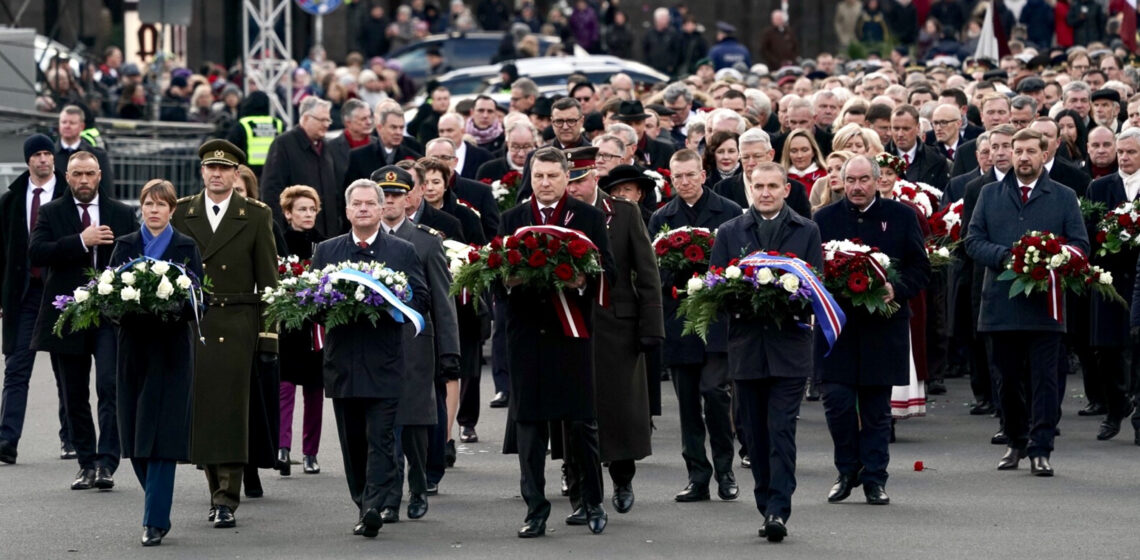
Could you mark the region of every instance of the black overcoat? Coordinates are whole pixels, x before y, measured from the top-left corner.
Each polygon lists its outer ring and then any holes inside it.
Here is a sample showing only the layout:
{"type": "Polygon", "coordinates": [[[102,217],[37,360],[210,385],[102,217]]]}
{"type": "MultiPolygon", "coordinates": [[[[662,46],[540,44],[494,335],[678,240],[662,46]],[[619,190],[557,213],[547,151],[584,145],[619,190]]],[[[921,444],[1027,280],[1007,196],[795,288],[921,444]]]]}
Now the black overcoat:
{"type": "MultiPolygon", "coordinates": [[[[1101,257],[1093,255],[1091,259],[1092,264],[1100,266],[1111,273],[1114,286],[1118,292],[1130,305],[1125,306],[1109,301],[1098,295],[1092,295],[1090,303],[1090,319],[1089,342],[1095,347],[1118,347],[1128,345],[1129,338],[1130,307],[1132,303],[1136,275],[1137,263],[1140,258],[1140,249],[1133,248],[1126,244],[1119,253],[1105,255],[1101,257]]],[[[1093,181],[1088,187],[1088,197],[1090,201],[1103,203],[1110,211],[1128,200],[1121,176],[1116,172],[1093,181]]],[[[1100,216],[1095,216],[1088,224],[1090,242],[1095,252],[1100,245],[1094,241],[1100,216]]]]}
{"type": "Polygon", "coordinates": [[[346,204],[343,189],[347,163],[340,152],[326,143],[319,153],[314,147],[303,129],[296,127],[276,137],[270,147],[260,181],[261,190],[260,197],[273,211],[278,222],[285,226],[283,212],[280,206],[280,194],[288,187],[294,185],[306,185],[316,189],[320,198],[320,208],[314,228],[324,237],[331,237],[347,231],[346,204]]]}

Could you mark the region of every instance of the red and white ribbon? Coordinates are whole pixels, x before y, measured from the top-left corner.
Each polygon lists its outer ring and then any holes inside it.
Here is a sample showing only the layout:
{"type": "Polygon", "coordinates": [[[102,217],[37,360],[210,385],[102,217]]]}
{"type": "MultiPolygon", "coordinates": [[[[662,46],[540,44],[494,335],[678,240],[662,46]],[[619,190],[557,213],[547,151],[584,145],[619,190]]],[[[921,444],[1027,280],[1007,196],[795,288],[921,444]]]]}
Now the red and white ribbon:
{"type": "Polygon", "coordinates": [[[320,324],[314,323],[312,327],[312,347],[313,351],[320,351],[324,348],[325,334],[325,327],[320,324]]]}
{"type": "Polygon", "coordinates": [[[845,251],[837,251],[836,254],[847,257],[854,257],[861,254],[865,254],[868,258],[872,269],[875,274],[882,282],[887,283],[888,281],[886,269],[873,257],[871,253],[861,253],[845,251]]]}
{"type": "MultiPolygon", "coordinates": [[[[1047,279],[1047,293],[1050,316],[1060,324],[1064,324],[1064,301],[1063,284],[1062,279],[1055,269],[1049,269],[1047,279]]],[[[1062,249],[1070,254],[1070,258],[1077,258],[1086,259],[1086,255],[1079,248],[1069,245],[1063,245],[1062,249]]]]}
{"type": "MultiPolygon", "coordinates": [[[[563,327],[564,335],[573,338],[588,338],[589,334],[581,311],[573,300],[567,299],[563,290],[558,290],[557,297],[553,302],[556,314],[563,327]]],[[[526,233],[550,235],[560,240],[576,239],[585,242],[593,251],[600,251],[591,239],[580,231],[564,227],[548,225],[522,227],[515,231],[514,236],[519,237],[526,233]]],[[[610,295],[604,272],[600,273],[597,303],[603,307],[608,307],[610,303],[610,295]]]]}

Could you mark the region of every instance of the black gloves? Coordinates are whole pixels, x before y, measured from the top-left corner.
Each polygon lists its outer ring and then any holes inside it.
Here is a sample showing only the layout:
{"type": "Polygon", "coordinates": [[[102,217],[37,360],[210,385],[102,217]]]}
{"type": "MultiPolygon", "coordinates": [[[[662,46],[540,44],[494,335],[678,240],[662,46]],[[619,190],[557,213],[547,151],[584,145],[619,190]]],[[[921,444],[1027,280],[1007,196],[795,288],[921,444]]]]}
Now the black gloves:
{"type": "Polygon", "coordinates": [[[654,350],[661,346],[663,339],[659,337],[641,337],[639,340],[640,349],[644,352],[649,352],[654,350]]]}
{"type": "Polygon", "coordinates": [[[440,356],[439,363],[441,376],[447,380],[458,380],[460,377],[460,364],[458,355],[450,354],[447,354],[440,356]]]}

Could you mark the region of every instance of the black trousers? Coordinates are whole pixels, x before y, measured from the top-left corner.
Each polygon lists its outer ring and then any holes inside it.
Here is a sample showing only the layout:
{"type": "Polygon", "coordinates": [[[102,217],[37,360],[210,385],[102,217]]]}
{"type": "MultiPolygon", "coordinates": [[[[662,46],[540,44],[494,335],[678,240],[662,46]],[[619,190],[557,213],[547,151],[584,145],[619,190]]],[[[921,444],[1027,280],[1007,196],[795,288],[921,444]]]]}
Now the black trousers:
{"type": "MultiPolygon", "coordinates": [[[[1103,398],[1102,402],[1107,406],[1108,412],[1107,416],[1109,420],[1120,421],[1127,415],[1131,407],[1131,401],[1129,391],[1135,359],[1135,347],[1130,344],[1124,347],[1096,348],[1094,352],[1096,365],[1095,369],[1099,374],[1094,379],[1103,398]]],[[[1087,387],[1090,371],[1084,371],[1087,387]]]]}
{"type": "Polygon", "coordinates": [[[731,415],[732,398],[730,384],[727,373],[727,358],[725,353],[709,353],[705,364],[671,366],[672,379],[677,396],[682,436],[682,452],[690,482],[702,485],[708,485],[714,473],[718,474],[731,472],[733,457],[733,431],[731,415]],[[712,454],[711,465],[705,451],[706,428],[712,454]]]}
{"type": "Polygon", "coordinates": [[[492,352],[491,359],[493,381],[495,392],[510,393],[509,364],[507,346],[506,321],[506,306],[503,302],[493,301],[493,310],[492,352]]]}
{"type": "Polygon", "coordinates": [[[662,350],[659,345],[644,352],[649,399],[651,416],[661,416],[662,412],[662,401],[661,384],[663,368],[662,350]]]}
{"type": "Polygon", "coordinates": [[[72,443],[77,451],[79,467],[84,468],[108,467],[113,473],[117,468],[120,460],[120,447],[117,420],[116,395],[117,391],[116,370],[116,355],[117,343],[114,328],[107,325],[94,329],[93,352],[77,354],[52,353],[53,366],[59,370],[64,390],[64,401],[72,443]],[[90,403],[90,380],[92,357],[94,357],[97,412],[99,432],[97,438],[90,403]]]}
{"type": "MultiPolygon", "coordinates": [[[[22,434],[25,419],[30,381],[37,352],[29,349],[43,294],[43,285],[41,280],[31,280],[18,309],[6,309],[7,319],[16,323],[13,352],[4,355],[4,372],[2,396],[0,396],[0,440],[17,447],[22,434]]],[[[61,442],[71,442],[67,429],[67,418],[63,385],[60,373],[53,360],[52,367],[56,382],[58,398],[58,412],[60,424],[59,438],[61,442]]]]}
{"type": "Polygon", "coordinates": [[[447,433],[446,384],[445,380],[437,380],[433,383],[436,394],[436,403],[437,421],[436,425],[429,427],[429,436],[426,460],[426,471],[428,483],[438,484],[444,476],[446,467],[445,447],[449,434],[447,433]]]}
{"type": "Polygon", "coordinates": [[[948,364],[949,346],[948,312],[947,293],[949,281],[949,267],[932,270],[929,284],[926,289],[926,335],[928,380],[933,381],[941,381],[945,379],[948,364]]]}
{"type": "Polygon", "coordinates": [[[394,450],[395,455],[394,459],[397,473],[397,480],[383,501],[384,507],[400,508],[403,485],[405,477],[405,461],[407,465],[406,477],[410,494],[426,494],[426,463],[429,437],[433,426],[416,426],[398,426],[395,430],[396,434],[394,450]]]}
{"type": "MultiPolygon", "coordinates": [[[[520,481],[521,493],[527,505],[527,520],[549,518],[551,506],[545,495],[545,460],[549,439],[550,422],[526,422],[516,421],[516,427],[521,475],[520,481]]],[[[598,446],[596,420],[562,421],[565,433],[567,476],[578,481],[579,500],[590,506],[601,505],[603,492],[598,446]]]]}
{"type": "Polygon", "coordinates": [[[398,399],[345,398],[333,398],[333,405],[344,464],[346,478],[352,499],[360,509],[361,513],[369,509],[382,509],[383,501],[397,481],[394,449],[395,441],[394,428],[398,399]]]}
{"type": "Polygon", "coordinates": [[[1061,333],[1036,331],[1009,331],[991,333],[993,366],[1000,377],[1000,398],[1002,402],[1005,434],[1009,437],[1010,447],[1027,449],[1029,457],[1048,456],[1052,453],[1057,421],[1059,417],[1058,364],[1061,354],[1061,333]]]}
{"type": "Polygon", "coordinates": [[[885,485],[888,477],[887,470],[889,462],[889,438],[891,421],[890,400],[892,386],[860,386],[837,383],[820,383],[820,387],[828,428],[834,444],[834,464],[841,475],[861,474],[861,481],[885,485]]]}
{"type": "Polygon", "coordinates": [[[742,412],[744,433],[751,453],[751,469],[755,485],[754,492],[757,507],[762,516],[775,515],[787,520],[790,515],[792,495],[796,487],[795,469],[796,463],[796,422],[805,388],[806,379],[773,377],[768,379],[740,380],[735,381],[736,395],[742,412]]]}
{"type": "Polygon", "coordinates": [[[456,417],[456,421],[460,426],[474,428],[478,422],[480,414],[480,386],[483,342],[478,331],[470,333],[460,329],[460,368],[461,373],[459,403],[456,417]]]}

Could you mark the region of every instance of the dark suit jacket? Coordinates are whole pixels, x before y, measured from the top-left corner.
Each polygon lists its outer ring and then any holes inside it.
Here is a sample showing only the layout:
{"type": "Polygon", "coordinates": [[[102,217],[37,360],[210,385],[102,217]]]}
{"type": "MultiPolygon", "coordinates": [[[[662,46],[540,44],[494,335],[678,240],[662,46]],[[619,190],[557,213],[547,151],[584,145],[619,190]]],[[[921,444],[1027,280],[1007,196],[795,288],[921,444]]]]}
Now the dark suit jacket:
{"type": "MultiPolygon", "coordinates": [[[[499,301],[506,304],[506,329],[509,352],[509,366],[511,386],[510,418],[517,421],[536,422],[555,420],[583,420],[595,418],[594,348],[595,338],[594,308],[599,279],[591,278],[582,294],[575,290],[563,290],[564,297],[578,306],[591,338],[572,338],[564,336],[562,326],[554,311],[555,295],[552,291],[520,286],[507,291],[499,287],[499,301]]],[[[555,225],[577,230],[586,235],[599,249],[606,281],[616,278],[616,267],[606,231],[604,214],[594,207],[565,195],[563,212],[554,215],[555,225]]],[[[518,206],[504,213],[499,235],[510,235],[522,227],[536,224],[534,205],[527,204],[518,206]]]]}
{"type": "MultiPolygon", "coordinates": [[[[729,370],[733,379],[742,380],[775,377],[809,377],[812,373],[812,330],[795,324],[785,324],[778,327],[764,318],[743,317],[740,313],[728,313],[728,352],[729,370]]],[[[773,250],[796,255],[820,273],[823,269],[823,257],[818,225],[790,210],[785,223],[776,236],[777,242],[768,248],[760,245],[755,217],[750,211],[721,225],[710,259],[711,266],[725,267],[733,259],[761,250],[773,250]]],[[[805,315],[803,323],[811,323],[805,315]]]]}
{"type": "MultiPolygon", "coordinates": [[[[81,137],[79,151],[87,151],[95,154],[101,173],[101,178],[99,190],[101,194],[114,197],[114,175],[112,166],[107,153],[104,149],[95,147],[81,137]]],[[[73,152],[66,152],[62,149],[59,139],[55,140],[55,166],[57,175],[66,176],[68,160],[73,152]]]]}
{"type": "Polygon", "coordinates": [[[950,176],[955,177],[975,170],[979,167],[976,154],[977,146],[976,139],[963,143],[959,143],[950,171],[950,176]]]}
{"type": "MultiPolygon", "coordinates": [[[[324,353],[324,372],[326,396],[332,398],[400,399],[403,389],[403,374],[406,362],[403,335],[404,325],[386,316],[374,326],[365,321],[328,329],[324,353]]],[[[381,232],[367,249],[354,244],[351,232],[318,244],[311,267],[318,270],[328,265],[346,261],[362,262],[369,261],[383,262],[387,268],[405,273],[412,293],[409,305],[423,316],[429,314],[431,297],[424,275],[424,269],[411,243],[381,232]]]]}
{"type": "MultiPolygon", "coordinates": [[[[950,178],[949,171],[950,163],[939,149],[922,143],[917,143],[914,159],[910,162],[904,178],[909,181],[926,183],[940,190],[944,190],[950,178]]],[[[892,142],[884,149],[889,153],[898,155],[899,150],[892,142]]]]}
{"type": "Polygon", "coordinates": [[[414,222],[430,227],[443,233],[445,239],[450,239],[466,243],[470,243],[464,234],[462,224],[457,218],[441,210],[439,210],[423,202],[414,222]]]}
{"type": "MultiPolygon", "coordinates": [[[[1132,306],[1125,307],[1094,294],[1090,299],[1090,319],[1089,342],[1095,347],[1120,347],[1129,344],[1130,309],[1137,309],[1133,302],[1137,263],[1140,259],[1140,249],[1125,246],[1120,252],[1103,256],[1090,255],[1092,264],[1101,266],[1113,275],[1113,285],[1121,296],[1132,306]]],[[[1089,185],[1087,194],[1090,201],[1104,203],[1108,211],[1128,201],[1122,178],[1116,173],[1097,179],[1089,185]]],[[[1093,252],[1101,245],[1095,242],[1097,226],[1101,216],[1095,216],[1086,224],[1093,252]]]]}
{"type": "Polygon", "coordinates": [[[276,137],[270,147],[260,181],[260,197],[273,211],[277,221],[285,225],[284,217],[280,204],[280,194],[288,187],[294,185],[306,185],[316,189],[321,199],[321,210],[318,214],[315,229],[327,239],[347,231],[346,204],[344,194],[346,161],[337,155],[341,151],[326,144],[318,155],[303,129],[296,127],[276,137]]]}
{"type": "Polygon", "coordinates": [[[511,169],[505,156],[487,161],[481,165],[476,173],[475,179],[480,181],[483,179],[499,180],[511,169]]]}
{"type": "MultiPolygon", "coordinates": [[[[741,174],[718,182],[713,188],[713,192],[734,202],[743,209],[751,206],[741,174]]],[[[791,190],[786,200],[786,204],[793,210],[802,217],[811,217],[811,205],[805,186],[795,179],[789,179],[791,190]]]]}
{"type": "MultiPolygon", "coordinates": [[[[35,328],[31,347],[36,350],[69,354],[82,354],[92,351],[94,340],[94,330],[65,334],[62,338],[54,336],[52,329],[61,312],[52,305],[57,295],[71,295],[74,289],[89,282],[88,271],[93,267],[99,271],[107,267],[113,251],[113,244],[96,247],[94,263],[90,250],[84,248],[80,235],[83,229],[75,199],[69,193],[41,207],[36,227],[31,234],[28,251],[31,265],[44,267],[45,290],[35,328]]],[[[99,196],[99,224],[108,226],[117,236],[130,233],[139,227],[133,210],[128,206],[109,197],[99,196]]]]}
{"type": "Polygon", "coordinates": [[[1039,178],[1026,203],[1022,203],[1016,175],[1010,172],[1001,182],[991,183],[982,188],[977,205],[971,218],[965,243],[967,252],[985,272],[978,326],[978,332],[1023,331],[1065,332],[1065,326],[1049,317],[1046,293],[1035,293],[1028,296],[1009,297],[1010,281],[996,280],[1006,263],[1012,245],[1030,230],[1047,231],[1067,239],[1067,243],[1076,246],[1087,254],[1089,250],[1088,238],[1075,191],[1055,183],[1045,175],[1039,178]]]}
{"type": "Polygon", "coordinates": [[[846,199],[819,209],[813,218],[819,226],[822,242],[843,239],[860,239],[863,244],[876,247],[892,259],[892,268],[897,276],[893,282],[894,300],[903,307],[891,317],[885,318],[852,308],[846,300],[839,299],[848,320],[839,338],[826,356],[828,348],[821,331],[817,331],[814,344],[815,370],[820,381],[863,386],[904,385],[908,384],[910,348],[909,339],[909,319],[911,314],[907,303],[927,286],[931,272],[918,220],[912,208],[900,202],[877,198],[865,212],[861,212],[846,199]]]}
{"type": "MultiPolygon", "coordinates": [[[[722,322],[713,324],[709,330],[707,344],[695,335],[682,336],[683,321],[676,316],[680,301],[673,298],[672,289],[685,279],[674,278],[673,271],[659,269],[663,294],[662,298],[665,316],[666,341],[663,350],[663,357],[665,365],[701,364],[705,363],[705,352],[727,352],[727,328],[722,322]]],[[[710,191],[705,191],[704,196],[709,198],[694,224],[690,222],[681,205],[686,203],[678,196],[656,211],[650,220],[649,229],[651,237],[658,235],[664,226],[674,229],[686,226],[706,228],[715,231],[724,223],[741,215],[741,207],[734,202],[710,191]]]]}
{"type": "Polygon", "coordinates": [[[450,188],[458,198],[472,205],[478,212],[484,236],[489,240],[497,234],[500,217],[499,206],[489,186],[481,182],[466,178],[453,176],[453,180],[450,188]]]}
{"type": "MultiPolygon", "coordinates": [[[[3,340],[3,354],[13,353],[16,336],[18,310],[24,297],[29,281],[30,268],[28,255],[29,237],[27,210],[27,190],[30,174],[26,171],[10,184],[7,191],[0,198],[0,310],[6,310],[2,318],[3,340]]],[[[57,173],[52,199],[58,199],[69,191],[63,176],[57,173]]]]}
{"type": "MultiPolygon", "coordinates": [[[[967,124],[964,130],[960,135],[958,145],[960,146],[966,142],[976,139],[984,130],[984,128],[967,123],[967,124]]],[[[940,145],[932,129],[926,133],[923,139],[924,143],[931,146],[938,146],[940,145]]]]}
{"type": "Polygon", "coordinates": [[[467,179],[478,179],[477,173],[480,167],[485,163],[496,158],[490,152],[471,143],[465,141],[466,151],[463,170],[461,171],[460,176],[467,179]]]}
{"type": "Polygon", "coordinates": [[[668,168],[670,159],[675,151],[674,145],[670,142],[646,137],[646,145],[644,150],[639,149],[634,156],[636,161],[643,164],[648,160],[649,169],[668,168]]]}
{"type": "Polygon", "coordinates": [[[438,210],[454,217],[459,221],[462,227],[463,237],[466,243],[477,245],[484,245],[488,240],[483,232],[483,228],[478,214],[469,207],[459,203],[454,191],[447,190],[444,194],[442,206],[438,210]]]}
{"type": "Polygon", "coordinates": [[[1077,196],[1081,197],[1085,196],[1092,178],[1085,172],[1071,163],[1055,157],[1052,168],[1049,172],[1049,178],[1054,182],[1068,187],[1076,192],[1077,196]]]}
{"type": "MultiPolygon", "coordinates": [[[[370,177],[374,171],[388,165],[385,153],[379,140],[375,138],[368,144],[351,150],[349,157],[347,169],[342,186],[346,187],[357,179],[370,177]]],[[[392,160],[393,164],[406,159],[418,159],[423,156],[421,152],[413,150],[402,143],[396,147],[392,160]]]]}
{"type": "Polygon", "coordinates": [[[947,186],[943,191],[943,196],[940,202],[941,206],[945,206],[962,199],[965,195],[965,189],[967,184],[974,179],[982,176],[978,169],[973,172],[968,173],[951,178],[947,186]]]}

